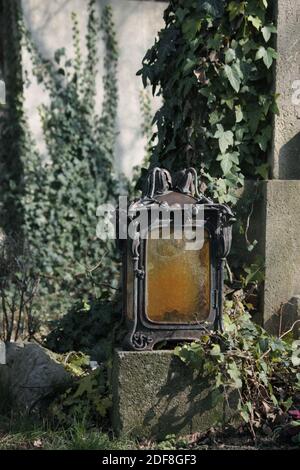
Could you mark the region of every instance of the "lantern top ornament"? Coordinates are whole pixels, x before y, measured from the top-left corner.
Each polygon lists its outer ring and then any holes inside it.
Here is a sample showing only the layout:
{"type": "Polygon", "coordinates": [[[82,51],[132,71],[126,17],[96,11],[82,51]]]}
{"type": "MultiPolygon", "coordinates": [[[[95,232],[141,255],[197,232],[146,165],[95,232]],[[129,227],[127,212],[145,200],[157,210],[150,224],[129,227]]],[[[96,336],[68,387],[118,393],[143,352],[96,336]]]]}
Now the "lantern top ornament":
{"type": "Polygon", "coordinates": [[[163,195],[171,192],[175,192],[192,197],[199,200],[200,199],[205,200],[205,202],[210,202],[203,194],[199,194],[198,187],[198,178],[196,170],[193,168],[184,169],[174,174],[173,178],[168,170],[157,167],[149,171],[145,188],[143,192],[143,197],[151,199],[158,195],[163,195]]]}

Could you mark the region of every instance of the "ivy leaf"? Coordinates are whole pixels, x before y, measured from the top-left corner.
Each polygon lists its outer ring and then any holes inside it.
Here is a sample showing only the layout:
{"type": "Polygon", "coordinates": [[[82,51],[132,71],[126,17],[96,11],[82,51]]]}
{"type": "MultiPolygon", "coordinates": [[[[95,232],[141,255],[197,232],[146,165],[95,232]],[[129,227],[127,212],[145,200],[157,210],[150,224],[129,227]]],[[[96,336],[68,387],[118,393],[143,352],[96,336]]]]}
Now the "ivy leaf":
{"type": "Polygon", "coordinates": [[[295,355],[293,355],[291,359],[292,361],[293,366],[298,367],[296,366],[300,366],[300,357],[299,357],[295,355]]]}
{"type": "Polygon", "coordinates": [[[224,4],[223,0],[204,0],[198,2],[197,8],[199,11],[203,11],[207,14],[215,18],[220,17],[223,15],[224,11],[224,4]]]}
{"type": "Polygon", "coordinates": [[[234,49],[230,48],[225,52],[225,60],[226,64],[228,64],[232,62],[236,57],[236,51],[234,49]]]}
{"type": "Polygon", "coordinates": [[[176,15],[179,21],[182,22],[186,15],[187,15],[188,11],[186,8],[178,8],[176,11],[176,15]]]}
{"type": "Polygon", "coordinates": [[[198,32],[200,31],[202,22],[201,21],[201,20],[193,18],[194,19],[190,19],[184,22],[182,26],[182,31],[183,33],[189,41],[193,40],[198,32]]]}
{"type": "Polygon", "coordinates": [[[243,112],[241,106],[242,105],[239,105],[235,107],[236,122],[238,123],[242,121],[243,119],[243,112]]]}
{"type": "Polygon", "coordinates": [[[228,368],[228,374],[232,380],[235,387],[236,388],[240,388],[242,387],[242,383],[240,371],[237,366],[235,362],[234,362],[230,364],[228,368]]]}
{"type": "Polygon", "coordinates": [[[222,115],[222,114],[217,111],[215,111],[211,113],[209,117],[209,121],[211,125],[214,125],[220,122],[223,116],[222,115]]]}
{"type": "Polygon", "coordinates": [[[224,68],[225,74],[229,81],[233,89],[237,92],[239,92],[241,83],[241,79],[243,78],[243,75],[241,70],[238,64],[235,64],[231,66],[227,64],[226,64],[224,68]]]}
{"type": "Polygon", "coordinates": [[[222,43],[222,36],[218,33],[213,36],[215,37],[209,37],[207,41],[207,46],[210,50],[211,49],[219,50],[222,43]]]}
{"type": "Polygon", "coordinates": [[[244,409],[241,410],[240,413],[241,416],[246,423],[248,423],[250,419],[250,415],[247,409],[246,408],[245,406],[244,409]]]}
{"type": "Polygon", "coordinates": [[[213,356],[220,356],[221,354],[220,346],[217,344],[215,344],[212,348],[210,352],[210,355],[213,356]]]}
{"type": "Polygon", "coordinates": [[[257,107],[257,108],[250,109],[247,113],[248,122],[249,128],[253,136],[255,134],[258,128],[260,121],[262,117],[263,111],[261,107],[257,107]]]}
{"type": "Polygon", "coordinates": [[[298,367],[300,364],[300,340],[295,340],[297,341],[293,341],[292,348],[293,346],[293,351],[291,359],[292,363],[294,367],[298,367]]]}
{"type": "Polygon", "coordinates": [[[219,147],[221,151],[222,154],[225,153],[229,146],[233,145],[233,136],[234,138],[233,132],[229,130],[225,131],[222,125],[218,123],[217,127],[217,131],[214,136],[216,138],[219,140],[219,147]]]}
{"type": "Polygon", "coordinates": [[[194,67],[197,63],[197,61],[190,58],[188,58],[187,57],[186,62],[183,68],[183,72],[185,73],[187,72],[194,67]]]}
{"type": "Polygon", "coordinates": [[[230,158],[229,159],[228,154],[224,154],[223,157],[224,157],[221,162],[221,167],[224,175],[227,175],[230,171],[232,167],[232,162],[230,158]]]}
{"type": "Polygon", "coordinates": [[[222,154],[218,155],[217,160],[217,161],[221,161],[221,167],[224,175],[228,175],[228,174],[232,168],[233,164],[239,165],[239,153],[237,152],[229,152],[222,154]]]}
{"type": "Polygon", "coordinates": [[[257,175],[261,176],[261,178],[265,180],[268,179],[269,173],[269,164],[265,163],[266,164],[262,164],[257,167],[256,166],[256,171],[255,171],[257,175]]]}
{"type": "Polygon", "coordinates": [[[234,99],[232,98],[225,98],[221,100],[221,104],[226,104],[230,110],[233,110],[234,106],[234,99]]]}
{"type": "Polygon", "coordinates": [[[278,56],[276,51],[272,48],[269,47],[267,50],[267,52],[263,59],[263,60],[265,64],[268,69],[272,66],[273,60],[273,59],[277,59],[278,56]]]}
{"type": "Polygon", "coordinates": [[[239,163],[239,153],[237,152],[228,152],[224,154],[219,154],[216,160],[218,161],[222,161],[224,158],[228,158],[229,159],[234,163],[238,165],[239,163]]]}
{"type": "Polygon", "coordinates": [[[248,18],[248,21],[252,23],[254,27],[258,30],[261,28],[262,24],[262,22],[260,18],[259,17],[250,15],[248,18]]]}
{"type": "Polygon", "coordinates": [[[255,60],[259,60],[263,58],[266,53],[266,50],[264,46],[260,46],[256,54],[255,60]]]}
{"type": "Polygon", "coordinates": [[[276,28],[273,24],[269,24],[271,25],[264,26],[261,31],[263,31],[262,32],[265,42],[268,42],[270,38],[272,33],[276,33],[277,29],[276,28]]]}
{"type": "Polygon", "coordinates": [[[267,149],[267,147],[271,139],[272,135],[272,127],[269,125],[270,126],[266,126],[255,138],[255,142],[258,144],[262,151],[266,151],[267,149]]]}
{"type": "Polygon", "coordinates": [[[256,54],[255,60],[258,60],[263,59],[264,64],[265,64],[268,69],[272,66],[273,60],[277,58],[277,53],[274,49],[269,47],[268,49],[262,46],[261,45],[256,54]]]}
{"type": "Polygon", "coordinates": [[[245,13],[246,2],[242,1],[242,2],[231,1],[228,6],[227,9],[229,13],[229,17],[230,21],[233,21],[237,16],[242,15],[245,13]]]}

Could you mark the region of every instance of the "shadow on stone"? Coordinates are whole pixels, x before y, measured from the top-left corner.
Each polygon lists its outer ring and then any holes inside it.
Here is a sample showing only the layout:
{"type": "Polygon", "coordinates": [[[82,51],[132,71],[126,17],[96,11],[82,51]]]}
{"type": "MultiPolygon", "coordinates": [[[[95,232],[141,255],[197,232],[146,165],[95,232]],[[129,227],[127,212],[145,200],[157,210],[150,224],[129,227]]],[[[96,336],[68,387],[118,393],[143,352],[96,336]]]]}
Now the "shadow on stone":
{"type": "Polygon", "coordinates": [[[113,425],[115,433],[137,437],[148,437],[162,439],[168,435],[182,435],[197,432],[204,432],[213,426],[226,423],[235,413],[237,402],[237,395],[232,392],[227,402],[221,391],[215,389],[203,378],[199,372],[195,372],[174,356],[172,351],[130,352],[123,352],[117,351],[114,358],[113,381],[113,425]]]}
{"type": "Polygon", "coordinates": [[[296,180],[300,180],[300,166],[299,162],[300,136],[300,131],[294,137],[281,147],[279,154],[279,179],[296,180]]]}
{"type": "Polygon", "coordinates": [[[287,303],[283,304],[277,313],[267,320],[265,327],[269,332],[277,336],[280,336],[284,333],[292,329],[293,335],[295,339],[300,338],[300,295],[292,297],[287,303]]]}

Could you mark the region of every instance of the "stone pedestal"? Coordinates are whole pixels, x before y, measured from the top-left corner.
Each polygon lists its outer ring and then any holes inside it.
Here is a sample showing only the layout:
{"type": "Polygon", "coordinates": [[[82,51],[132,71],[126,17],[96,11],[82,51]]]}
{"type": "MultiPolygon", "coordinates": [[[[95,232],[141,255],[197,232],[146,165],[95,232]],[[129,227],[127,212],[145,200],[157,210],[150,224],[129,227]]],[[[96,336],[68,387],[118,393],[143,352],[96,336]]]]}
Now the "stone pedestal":
{"type": "Polygon", "coordinates": [[[270,157],[273,180],[264,183],[264,214],[263,221],[265,266],[265,280],[263,304],[263,322],[267,330],[275,334],[281,333],[290,328],[293,322],[299,318],[299,311],[297,297],[300,293],[300,99],[300,0],[277,0],[277,46],[278,57],[275,68],[275,91],[279,96],[279,107],[280,115],[275,117],[274,123],[273,144],[272,152],[270,157]]]}
{"type": "MultiPolygon", "coordinates": [[[[272,334],[279,335],[291,327],[294,322],[300,318],[300,209],[300,180],[270,180],[259,182],[257,189],[252,181],[247,181],[240,201],[246,200],[253,191],[258,193],[250,223],[248,235],[250,240],[257,240],[258,243],[253,253],[249,253],[248,259],[245,260],[245,252],[240,253],[240,258],[249,265],[255,261],[255,257],[259,255],[264,259],[265,279],[260,291],[259,312],[253,319],[265,327],[272,334]]],[[[236,252],[239,241],[234,238],[233,247],[236,252]]],[[[299,331],[298,327],[294,331],[295,335],[299,331]]]]}
{"type": "Polygon", "coordinates": [[[272,177],[276,179],[285,180],[300,180],[300,104],[299,100],[300,94],[300,0],[277,0],[277,47],[278,57],[275,67],[275,91],[279,96],[279,105],[280,115],[275,117],[274,126],[273,150],[271,157],[272,177]]]}
{"type": "Polygon", "coordinates": [[[113,396],[113,428],[116,434],[134,437],[148,437],[161,439],[169,435],[185,435],[195,432],[206,432],[211,426],[224,423],[229,420],[232,416],[237,404],[236,394],[231,394],[228,404],[223,394],[218,391],[213,391],[207,382],[197,373],[183,363],[170,351],[130,352],[115,351],[114,359],[112,388],[113,396]]]}

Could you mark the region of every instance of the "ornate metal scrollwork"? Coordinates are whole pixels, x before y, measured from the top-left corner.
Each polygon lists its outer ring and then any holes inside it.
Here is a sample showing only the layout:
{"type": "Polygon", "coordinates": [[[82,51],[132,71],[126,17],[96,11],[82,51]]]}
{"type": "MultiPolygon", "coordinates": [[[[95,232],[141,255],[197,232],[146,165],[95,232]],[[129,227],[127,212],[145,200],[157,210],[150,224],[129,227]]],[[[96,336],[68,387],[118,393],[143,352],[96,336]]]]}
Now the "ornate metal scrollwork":
{"type": "Polygon", "coordinates": [[[145,275],[145,271],[144,269],[140,269],[136,268],[135,270],[134,268],[134,272],[136,276],[140,279],[144,279],[145,275]]]}
{"type": "Polygon", "coordinates": [[[144,333],[140,331],[138,331],[133,335],[132,339],[132,343],[135,349],[140,350],[148,349],[146,348],[153,343],[153,339],[151,336],[144,333]]]}
{"type": "Polygon", "coordinates": [[[220,218],[220,228],[219,226],[220,233],[219,254],[221,258],[226,258],[230,251],[232,239],[232,225],[236,220],[232,211],[227,205],[223,204],[222,206],[220,218]]]}

